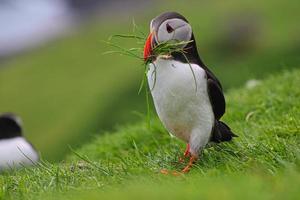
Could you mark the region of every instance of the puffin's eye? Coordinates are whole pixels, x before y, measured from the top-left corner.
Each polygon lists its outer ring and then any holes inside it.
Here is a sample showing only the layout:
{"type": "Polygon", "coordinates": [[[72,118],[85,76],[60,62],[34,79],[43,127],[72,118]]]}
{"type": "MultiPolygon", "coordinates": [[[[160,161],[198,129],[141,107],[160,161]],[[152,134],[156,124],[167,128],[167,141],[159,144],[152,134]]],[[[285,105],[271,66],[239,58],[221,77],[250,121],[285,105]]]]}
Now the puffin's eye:
{"type": "Polygon", "coordinates": [[[166,26],[167,32],[170,33],[174,31],[174,30],[167,22],[166,26]]]}

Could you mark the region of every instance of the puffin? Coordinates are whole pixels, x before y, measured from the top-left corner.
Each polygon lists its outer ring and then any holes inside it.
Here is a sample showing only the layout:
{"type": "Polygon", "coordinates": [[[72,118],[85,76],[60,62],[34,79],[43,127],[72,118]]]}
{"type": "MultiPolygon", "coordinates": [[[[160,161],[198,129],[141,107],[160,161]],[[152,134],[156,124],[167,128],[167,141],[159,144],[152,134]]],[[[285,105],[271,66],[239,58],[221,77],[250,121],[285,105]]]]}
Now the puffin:
{"type": "Polygon", "coordinates": [[[186,18],[177,12],[166,12],[153,19],[150,23],[150,33],[146,40],[144,47],[144,60],[147,64],[148,69],[147,73],[148,85],[150,89],[156,112],[163,125],[167,129],[171,136],[175,136],[180,139],[186,142],[187,146],[182,158],[179,160],[188,159],[188,163],[182,170],[183,174],[189,172],[193,164],[197,161],[202,150],[206,147],[208,143],[218,143],[232,140],[232,138],[237,136],[231,131],[230,127],[220,120],[225,112],[225,100],[221,83],[213,73],[203,62],[199,55],[194,35],[191,26],[186,18]],[[174,51],[169,54],[159,55],[155,55],[154,50],[159,44],[175,41],[182,42],[179,48],[183,51],[174,51]]]}
{"type": "Polygon", "coordinates": [[[21,118],[11,113],[5,113],[0,115],[0,171],[8,169],[20,168],[26,166],[34,165],[39,161],[39,156],[37,152],[30,142],[27,141],[22,135],[22,123],[21,118]]]}

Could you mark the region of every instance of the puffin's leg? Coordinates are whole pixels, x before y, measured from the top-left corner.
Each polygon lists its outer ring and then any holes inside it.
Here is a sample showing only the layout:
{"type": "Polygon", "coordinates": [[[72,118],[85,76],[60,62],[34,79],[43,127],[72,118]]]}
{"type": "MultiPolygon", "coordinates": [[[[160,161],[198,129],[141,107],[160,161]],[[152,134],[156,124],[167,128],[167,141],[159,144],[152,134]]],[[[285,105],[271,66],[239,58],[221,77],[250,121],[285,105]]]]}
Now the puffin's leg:
{"type": "Polygon", "coordinates": [[[181,157],[179,158],[179,162],[182,163],[184,162],[185,158],[189,157],[191,155],[190,152],[190,147],[189,143],[187,143],[185,152],[184,153],[183,157],[181,157]]]}
{"type": "Polygon", "coordinates": [[[190,160],[188,164],[182,171],[182,173],[188,173],[190,170],[195,161],[197,161],[198,157],[194,155],[191,155],[190,160]]]}
{"type": "MultiPolygon", "coordinates": [[[[179,162],[182,163],[186,160],[184,159],[190,156],[190,147],[189,143],[187,143],[185,153],[184,151],[183,157],[179,157],[179,162]]],[[[165,174],[165,175],[169,174],[169,170],[165,169],[161,169],[160,172],[161,174],[165,174]]],[[[178,173],[176,172],[171,173],[174,175],[178,175],[178,173]]]]}
{"type": "Polygon", "coordinates": [[[199,153],[205,146],[208,142],[210,137],[210,135],[212,128],[204,124],[204,121],[202,126],[200,122],[200,127],[196,127],[196,128],[192,130],[189,141],[190,149],[189,151],[190,155],[190,159],[188,164],[182,171],[182,173],[186,173],[190,171],[191,168],[195,161],[197,161],[199,153]]]}
{"type": "MultiPolygon", "coordinates": [[[[190,150],[190,146],[189,143],[187,143],[185,153],[184,151],[183,157],[179,157],[179,162],[182,163],[186,160],[184,159],[191,156],[190,150]]],[[[160,172],[161,174],[165,174],[166,175],[170,173],[170,171],[166,169],[161,169],[160,172]]],[[[172,171],[171,174],[175,176],[177,176],[181,174],[175,171],[172,171]]]]}
{"type": "Polygon", "coordinates": [[[186,148],[186,149],[184,153],[184,157],[189,157],[190,155],[190,146],[188,142],[186,148]]]}

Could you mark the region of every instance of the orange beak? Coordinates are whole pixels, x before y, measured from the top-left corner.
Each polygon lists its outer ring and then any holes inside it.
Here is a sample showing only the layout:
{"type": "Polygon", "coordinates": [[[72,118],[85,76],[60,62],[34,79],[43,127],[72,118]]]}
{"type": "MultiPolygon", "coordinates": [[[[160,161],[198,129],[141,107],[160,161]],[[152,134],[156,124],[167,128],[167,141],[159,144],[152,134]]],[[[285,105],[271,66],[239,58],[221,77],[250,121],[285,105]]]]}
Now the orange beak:
{"type": "Polygon", "coordinates": [[[151,32],[147,38],[147,39],[145,43],[144,50],[144,61],[145,61],[149,58],[151,57],[152,53],[152,41],[153,33],[151,32]]]}

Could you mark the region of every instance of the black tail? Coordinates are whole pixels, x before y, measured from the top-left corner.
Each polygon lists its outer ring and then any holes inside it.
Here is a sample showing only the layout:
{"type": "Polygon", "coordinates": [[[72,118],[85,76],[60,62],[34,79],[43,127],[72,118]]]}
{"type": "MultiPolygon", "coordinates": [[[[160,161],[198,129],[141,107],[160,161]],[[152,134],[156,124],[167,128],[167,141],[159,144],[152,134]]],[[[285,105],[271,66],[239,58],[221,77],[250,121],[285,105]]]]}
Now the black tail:
{"type": "Polygon", "coordinates": [[[233,137],[239,137],[233,133],[230,128],[224,122],[218,121],[216,119],[215,124],[213,129],[211,141],[218,143],[226,141],[230,141],[233,137]]]}

